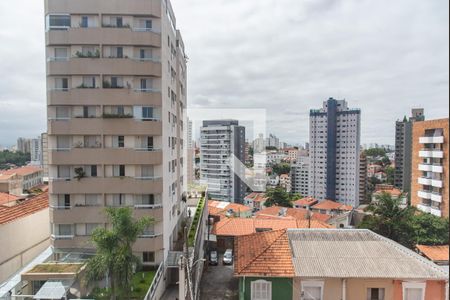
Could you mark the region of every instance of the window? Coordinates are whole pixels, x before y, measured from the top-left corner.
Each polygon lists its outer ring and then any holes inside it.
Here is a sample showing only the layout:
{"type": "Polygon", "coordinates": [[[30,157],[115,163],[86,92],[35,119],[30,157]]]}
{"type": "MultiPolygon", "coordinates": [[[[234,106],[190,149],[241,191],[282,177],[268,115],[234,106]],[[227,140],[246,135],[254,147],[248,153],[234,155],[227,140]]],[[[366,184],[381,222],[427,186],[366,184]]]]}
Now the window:
{"type": "Polygon", "coordinates": [[[316,281],[303,281],[302,284],[302,295],[304,300],[322,300],[323,298],[323,290],[324,282],[316,281]]]}
{"type": "Polygon", "coordinates": [[[114,195],[113,196],[113,206],[121,206],[125,204],[125,196],[122,194],[116,194],[114,195]]]}
{"type": "Polygon", "coordinates": [[[54,60],[57,61],[63,61],[67,60],[68,57],[67,48],[55,48],[54,51],[54,60]]]}
{"type": "Polygon", "coordinates": [[[111,77],[111,88],[123,88],[124,86],[123,82],[123,78],[121,77],[111,77]]]}
{"type": "Polygon", "coordinates": [[[385,289],[383,288],[368,288],[367,291],[367,300],[384,300],[385,294],[385,289]]]}
{"type": "Polygon", "coordinates": [[[251,300],[271,300],[272,298],[272,283],[268,281],[262,280],[259,280],[251,282],[251,300]]]}
{"type": "Polygon", "coordinates": [[[142,118],[145,120],[152,120],[153,118],[153,107],[143,107],[142,110],[142,118]]]}
{"type": "Polygon", "coordinates": [[[68,78],[55,78],[55,89],[57,90],[64,91],[68,91],[68,78]]]}
{"type": "Polygon", "coordinates": [[[91,165],[90,167],[91,177],[97,177],[97,165],[91,165]]]}
{"type": "Polygon", "coordinates": [[[82,16],[81,19],[80,27],[85,28],[89,27],[88,26],[88,17],[86,16],[82,16]]]}
{"type": "Polygon", "coordinates": [[[114,136],[113,139],[113,145],[112,143],[113,148],[123,148],[125,147],[125,143],[124,136],[114,136]]]}
{"type": "Polygon", "coordinates": [[[87,224],[86,225],[86,235],[92,235],[92,233],[96,228],[101,226],[100,224],[94,223],[89,223],[87,224]]]}
{"type": "Polygon", "coordinates": [[[116,177],[124,177],[125,175],[125,165],[116,165],[114,166],[113,167],[113,176],[116,177]]]}
{"type": "Polygon", "coordinates": [[[72,225],[68,224],[59,224],[56,229],[57,229],[56,235],[67,236],[72,235],[72,225]]]}
{"type": "Polygon", "coordinates": [[[96,86],[96,78],[92,76],[84,76],[83,79],[83,87],[86,88],[95,88],[96,86]]]}
{"type": "Polygon", "coordinates": [[[83,106],[83,118],[92,118],[96,117],[96,107],[94,106],[83,106]]]}
{"type": "Polygon", "coordinates": [[[96,206],[98,205],[98,201],[99,195],[93,194],[86,194],[85,197],[85,205],[88,206],[96,206]]]}
{"type": "Polygon", "coordinates": [[[142,195],[142,204],[145,205],[153,205],[155,204],[154,195],[152,194],[148,195],[142,195]]]}
{"type": "Polygon", "coordinates": [[[403,285],[403,300],[424,300],[425,298],[425,293],[426,283],[412,282],[403,282],[402,287],[403,285]]]}
{"type": "Polygon", "coordinates": [[[56,109],[56,119],[60,119],[58,120],[65,119],[69,119],[70,117],[70,108],[67,106],[57,106],[56,109]]]}
{"type": "Polygon", "coordinates": [[[153,252],[143,252],[143,262],[146,263],[150,263],[155,262],[155,253],[153,252]]]}
{"type": "Polygon", "coordinates": [[[65,30],[70,27],[71,27],[71,19],[70,15],[48,15],[47,18],[47,29],[52,30],[65,30]]]}

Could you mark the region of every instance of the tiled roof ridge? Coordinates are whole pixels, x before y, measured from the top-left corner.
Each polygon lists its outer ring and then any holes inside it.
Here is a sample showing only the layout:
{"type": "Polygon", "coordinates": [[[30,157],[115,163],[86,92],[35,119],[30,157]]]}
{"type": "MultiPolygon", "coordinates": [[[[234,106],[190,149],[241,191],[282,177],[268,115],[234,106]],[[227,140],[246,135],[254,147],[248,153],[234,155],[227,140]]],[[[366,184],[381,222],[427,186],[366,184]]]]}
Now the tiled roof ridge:
{"type": "MultiPolygon", "coordinates": [[[[240,273],[242,272],[249,266],[254,262],[264,253],[275,243],[279,240],[279,238],[285,234],[286,234],[287,230],[288,229],[279,229],[281,230],[276,230],[267,232],[253,233],[249,235],[245,236],[246,237],[251,236],[269,234],[267,233],[275,234],[278,232],[280,232],[280,234],[266,247],[257,255],[256,255],[244,266],[239,270],[238,269],[238,273],[240,273]]],[[[289,243],[289,238],[288,241],[289,243]]]]}

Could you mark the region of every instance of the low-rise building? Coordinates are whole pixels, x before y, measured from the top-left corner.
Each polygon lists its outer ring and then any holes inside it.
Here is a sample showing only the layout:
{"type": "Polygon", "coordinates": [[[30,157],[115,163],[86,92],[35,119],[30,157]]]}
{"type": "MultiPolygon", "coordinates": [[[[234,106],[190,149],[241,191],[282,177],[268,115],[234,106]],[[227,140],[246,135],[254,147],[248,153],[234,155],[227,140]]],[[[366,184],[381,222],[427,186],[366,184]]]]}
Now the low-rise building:
{"type": "Polygon", "coordinates": [[[236,217],[247,218],[252,216],[252,210],[250,207],[240,204],[223,201],[208,201],[208,210],[210,215],[219,219],[219,220],[224,217],[236,217]]]}
{"type": "Polygon", "coordinates": [[[23,187],[23,181],[21,177],[19,175],[15,174],[2,174],[2,171],[0,171],[0,192],[12,195],[16,195],[18,196],[23,194],[23,190],[22,185],[23,187]]]}
{"type": "Polygon", "coordinates": [[[382,171],[382,166],[378,164],[369,164],[367,168],[367,177],[370,178],[375,176],[376,174],[377,173],[382,171]]]}
{"type": "Polygon", "coordinates": [[[251,194],[247,195],[244,199],[244,205],[248,206],[249,207],[253,210],[258,211],[265,208],[265,203],[268,199],[265,195],[265,193],[261,193],[253,192],[251,194]]]}
{"type": "Polygon", "coordinates": [[[291,190],[291,179],[289,175],[290,174],[281,174],[280,177],[280,183],[279,183],[282,188],[283,188],[288,192],[292,191],[291,190]]]}
{"type": "Polygon", "coordinates": [[[306,197],[301,199],[300,199],[293,202],[294,208],[310,209],[312,206],[318,203],[318,200],[312,197],[306,197]]]}
{"type": "Polygon", "coordinates": [[[326,200],[314,205],[311,209],[314,212],[318,212],[323,214],[334,215],[338,215],[343,213],[348,212],[353,210],[353,207],[348,205],[344,205],[338,202],[333,201],[329,200],[326,200]]]}
{"type": "Polygon", "coordinates": [[[311,212],[305,209],[292,208],[288,208],[276,206],[272,206],[264,209],[256,213],[255,216],[256,218],[261,219],[266,218],[264,219],[272,218],[283,219],[306,220],[310,219],[313,220],[318,220],[322,222],[326,222],[333,216],[329,215],[323,214],[316,212],[311,212]]]}
{"type": "Polygon", "coordinates": [[[417,245],[416,247],[419,254],[420,254],[436,264],[442,266],[447,266],[447,270],[448,270],[449,262],[449,245],[437,245],[433,246],[427,245],[417,245]]]}
{"type": "Polygon", "coordinates": [[[270,299],[335,300],[387,299],[392,300],[448,300],[448,274],[433,263],[414,252],[393,241],[367,230],[311,229],[283,229],[278,231],[263,232],[237,237],[235,241],[235,254],[234,275],[239,278],[239,299],[270,299]]]}
{"type": "Polygon", "coordinates": [[[26,166],[24,167],[16,168],[3,171],[0,171],[0,181],[3,176],[16,175],[19,177],[14,177],[20,180],[22,185],[21,189],[23,190],[17,195],[21,195],[24,191],[29,190],[35,187],[43,184],[43,169],[33,166],[26,166]]]}
{"type": "Polygon", "coordinates": [[[28,199],[23,199],[9,195],[8,198],[1,196],[0,207],[0,243],[1,247],[0,254],[0,283],[4,281],[35,258],[37,255],[50,246],[50,234],[49,205],[48,192],[28,199]]]}
{"type": "Polygon", "coordinates": [[[407,194],[403,193],[402,192],[402,191],[392,185],[382,184],[378,184],[380,185],[376,185],[374,193],[372,195],[372,202],[376,202],[378,197],[380,197],[383,193],[387,193],[389,195],[394,199],[400,199],[400,203],[402,207],[406,207],[408,203],[407,194]]]}

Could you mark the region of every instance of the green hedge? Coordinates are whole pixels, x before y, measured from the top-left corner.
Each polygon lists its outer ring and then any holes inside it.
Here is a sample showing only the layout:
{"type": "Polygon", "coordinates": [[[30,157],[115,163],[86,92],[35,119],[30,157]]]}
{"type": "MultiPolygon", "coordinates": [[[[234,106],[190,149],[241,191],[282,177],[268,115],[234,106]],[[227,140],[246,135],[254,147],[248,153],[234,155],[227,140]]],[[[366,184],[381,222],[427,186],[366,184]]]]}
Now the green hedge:
{"type": "Polygon", "coordinates": [[[202,197],[199,202],[197,206],[196,212],[190,227],[188,237],[188,244],[190,247],[194,246],[195,241],[195,237],[198,226],[199,221],[203,212],[204,207],[205,203],[206,202],[204,197],[202,197]]]}

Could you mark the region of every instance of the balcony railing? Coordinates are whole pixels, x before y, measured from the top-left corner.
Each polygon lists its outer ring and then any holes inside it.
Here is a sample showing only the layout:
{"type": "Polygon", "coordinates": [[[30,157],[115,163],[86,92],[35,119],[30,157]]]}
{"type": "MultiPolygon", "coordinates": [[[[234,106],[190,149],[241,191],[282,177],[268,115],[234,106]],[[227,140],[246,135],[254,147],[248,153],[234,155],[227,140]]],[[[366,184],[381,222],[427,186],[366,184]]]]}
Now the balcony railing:
{"type": "Polygon", "coordinates": [[[57,240],[69,240],[74,239],[75,235],[74,234],[66,235],[53,234],[51,235],[52,239],[57,240]]]}
{"type": "Polygon", "coordinates": [[[134,207],[136,209],[159,209],[163,207],[162,204],[135,204],[134,207]]]}

